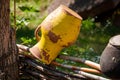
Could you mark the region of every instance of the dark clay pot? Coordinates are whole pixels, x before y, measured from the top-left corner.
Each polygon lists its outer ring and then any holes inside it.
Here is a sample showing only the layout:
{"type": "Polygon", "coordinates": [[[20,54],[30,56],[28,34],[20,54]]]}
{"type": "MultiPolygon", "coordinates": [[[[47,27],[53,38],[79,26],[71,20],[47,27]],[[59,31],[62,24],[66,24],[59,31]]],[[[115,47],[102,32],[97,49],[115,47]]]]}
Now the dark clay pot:
{"type": "Polygon", "coordinates": [[[103,73],[104,74],[109,77],[113,79],[120,79],[120,35],[116,35],[118,36],[115,36],[110,39],[108,44],[104,50],[101,56],[100,61],[101,70],[103,73]]]}

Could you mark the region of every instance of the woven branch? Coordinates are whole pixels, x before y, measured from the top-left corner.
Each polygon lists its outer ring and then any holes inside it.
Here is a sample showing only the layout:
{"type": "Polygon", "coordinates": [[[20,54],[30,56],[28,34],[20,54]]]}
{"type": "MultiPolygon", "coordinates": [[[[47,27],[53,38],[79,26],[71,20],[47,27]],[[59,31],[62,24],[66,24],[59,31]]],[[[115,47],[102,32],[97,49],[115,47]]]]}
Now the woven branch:
{"type": "MultiPolygon", "coordinates": [[[[67,72],[59,71],[59,70],[57,70],[50,67],[27,57],[28,58],[24,57],[24,59],[22,60],[22,63],[27,63],[28,65],[27,66],[31,66],[32,68],[37,69],[38,72],[35,73],[41,72],[42,75],[46,76],[47,75],[47,76],[50,76],[52,78],[52,80],[54,79],[57,79],[57,80],[71,80],[71,79],[76,78],[76,79],[82,79],[82,80],[86,78],[82,76],[74,75],[74,74],[66,73],[67,72]]],[[[22,71],[25,71],[26,72],[27,69],[22,69],[22,71]]],[[[40,77],[40,75],[36,75],[36,76],[39,76],[40,77]]],[[[27,71],[28,72],[28,71],[27,71]]],[[[30,72],[30,71],[29,71],[30,72]]],[[[31,73],[32,74],[32,73],[31,73]]],[[[35,74],[34,75],[35,75],[35,74]]]]}

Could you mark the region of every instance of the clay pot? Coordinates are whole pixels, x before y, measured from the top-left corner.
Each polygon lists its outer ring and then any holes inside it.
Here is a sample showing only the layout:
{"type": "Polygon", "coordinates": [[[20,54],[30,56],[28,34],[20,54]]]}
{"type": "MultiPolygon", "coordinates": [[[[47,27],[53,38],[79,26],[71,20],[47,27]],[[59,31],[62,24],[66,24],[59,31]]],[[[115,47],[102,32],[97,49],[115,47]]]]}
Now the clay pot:
{"type": "Polygon", "coordinates": [[[101,71],[107,76],[114,79],[120,79],[120,35],[117,35],[115,36],[110,39],[108,44],[104,50],[101,56],[100,61],[101,71]]]}

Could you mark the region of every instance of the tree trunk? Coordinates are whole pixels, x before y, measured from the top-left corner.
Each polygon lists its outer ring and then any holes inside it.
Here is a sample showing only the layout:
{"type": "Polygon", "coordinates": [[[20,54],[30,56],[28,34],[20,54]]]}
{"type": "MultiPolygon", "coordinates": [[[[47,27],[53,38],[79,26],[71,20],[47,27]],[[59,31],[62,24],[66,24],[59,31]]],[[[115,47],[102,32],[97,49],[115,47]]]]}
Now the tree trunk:
{"type": "Polygon", "coordinates": [[[17,51],[18,53],[15,41],[15,34],[14,30],[10,28],[10,0],[0,0],[0,80],[18,80],[18,64],[17,51]]]}

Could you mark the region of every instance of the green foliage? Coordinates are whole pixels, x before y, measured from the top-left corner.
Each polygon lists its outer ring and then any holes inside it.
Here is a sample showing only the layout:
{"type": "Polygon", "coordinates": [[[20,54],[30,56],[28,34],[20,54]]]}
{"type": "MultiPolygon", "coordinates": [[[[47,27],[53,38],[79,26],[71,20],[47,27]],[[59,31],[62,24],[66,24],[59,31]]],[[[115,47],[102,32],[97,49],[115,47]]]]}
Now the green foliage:
{"type": "Polygon", "coordinates": [[[32,45],[36,43],[35,37],[31,38],[23,37],[21,37],[21,41],[24,42],[20,44],[23,44],[32,45]]]}
{"type": "MultiPolygon", "coordinates": [[[[17,11],[16,9],[16,33],[17,43],[19,43],[27,45],[33,46],[36,42],[34,35],[34,31],[37,26],[41,23],[46,16],[45,12],[44,11],[43,8],[41,12],[41,8],[46,7],[48,4],[48,0],[17,0],[16,7],[17,11]],[[44,4],[44,5],[42,4],[43,2],[44,4]],[[43,16],[43,11],[44,13],[44,14],[43,16]]],[[[11,8],[11,13],[10,17],[11,21],[11,26],[14,26],[14,13],[12,12],[14,12],[13,8],[14,10],[13,6],[14,8],[13,4],[13,0],[10,2],[11,8]]]]}
{"type": "MultiPolygon", "coordinates": [[[[21,0],[17,0],[16,7],[16,14],[17,12],[16,17],[17,25],[17,29],[23,27],[27,27],[31,29],[33,29],[37,27],[43,20],[46,16],[45,10],[48,5],[49,0],[21,0]],[[43,1],[47,1],[45,2],[43,1]],[[43,4],[44,3],[44,6],[43,4]]],[[[14,11],[13,0],[10,2],[11,8],[11,26],[15,25],[14,24],[13,22],[14,20],[14,12],[13,14],[14,11]]]]}
{"type": "Polygon", "coordinates": [[[88,19],[83,21],[82,24],[82,26],[85,26],[81,28],[84,30],[85,31],[89,30],[89,31],[94,29],[95,27],[94,18],[90,19],[92,18],[88,18],[88,19]]]}
{"type": "Polygon", "coordinates": [[[32,5],[31,7],[27,6],[19,6],[19,9],[26,12],[39,12],[39,10],[35,9],[32,5]]]}

